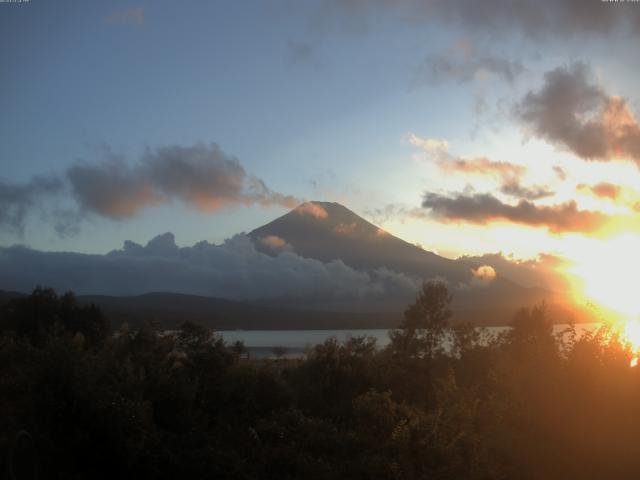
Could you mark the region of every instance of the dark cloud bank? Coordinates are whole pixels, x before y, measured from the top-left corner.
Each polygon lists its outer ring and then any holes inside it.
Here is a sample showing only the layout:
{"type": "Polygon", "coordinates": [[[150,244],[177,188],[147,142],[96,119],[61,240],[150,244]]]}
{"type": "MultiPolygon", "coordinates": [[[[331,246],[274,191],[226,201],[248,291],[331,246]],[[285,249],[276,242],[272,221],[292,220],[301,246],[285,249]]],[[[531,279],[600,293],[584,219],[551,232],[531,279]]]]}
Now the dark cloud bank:
{"type": "Polygon", "coordinates": [[[29,291],[37,284],[50,286],[60,291],[72,290],[79,294],[131,295],[162,291],[235,299],[262,299],[284,297],[319,299],[362,298],[381,295],[404,295],[417,291],[418,280],[383,268],[368,272],[357,271],[338,260],[325,263],[286,251],[273,256],[258,252],[248,235],[237,235],[218,246],[202,241],[191,247],[177,247],[171,232],[152,239],[145,247],[127,240],[122,248],[103,255],[38,251],[19,246],[0,249],[0,289],[29,291]]]}

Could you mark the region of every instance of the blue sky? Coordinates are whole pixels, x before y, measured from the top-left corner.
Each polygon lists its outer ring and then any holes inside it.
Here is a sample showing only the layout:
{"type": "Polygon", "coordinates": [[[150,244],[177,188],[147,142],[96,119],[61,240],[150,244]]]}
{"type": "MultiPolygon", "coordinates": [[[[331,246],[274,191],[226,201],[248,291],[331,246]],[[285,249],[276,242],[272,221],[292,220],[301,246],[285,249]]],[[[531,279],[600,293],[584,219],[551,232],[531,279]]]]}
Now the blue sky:
{"type": "MultiPolygon", "coordinates": [[[[550,232],[547,224],[512,218],[449,218],[422,205],[425,192],[449,195],[463,190],[494,194],[497,186],[480,175],[467,177],[444,171],[439,154],[410,141],[411,136],[448,142],[448,159],[481,157],[523,165],[533,172],[527,182],[544,182],[557,193],[556,200],[536,199],[536,207],[573,200],[550,172],[554,165],[576,173],[571,189],[600,174],[585,173],[583,166],[595,163],[580,157],[563,139],[514,119],[517,104],[544,85],[546,72],[580,63],[587,65],[590,81],[613,96],[622,96],[632,112],[637,111],[636,85],[640,59],[633,52],[639,38],[632,24],[640,10],[633,5],[614,6],[593,2],[524,2],[547,19],[546,23],[510,10],[503,1],[488,2],[484,11],[473,14],[474,2],[362,1],[292,2],[211,2],[207,1],[99,2],[33,0],[17,4],[0,4],[0,111],[0,178],[9,193],[43,175],[62,178],[63,190],[54,196],[26,202],[23,216],[0,226],[0,245],[25,244],[37,249],[103,253],[129,239],[142,243],[167,230],[175,233],[178,243],[186,246],[203,239],[218,243],[237,232],[250,230],[288,211],[288,204],[230,203],[203,211],[176,197],[136,210],[132,216],[113,218],[87,207],[70,190],[65,172],[75,164],[96,165],[118,156],[125,165],[136,166],[145,153],[166,147],[217,144],[225,154],[236,158],[248,175],[261,179],[271,191],[303,200],[338,201],[405,239],[449,256],[501,251],[523,257],[559,252],[572,232],[550,232]],[[53,226],[60,210],[73,219],[74,227],[61,235],[53,226]],[[627,8],[612,15],[610,8],[627,8]],[[377,215],[384,208],[393,215],[377,215]]],[[[12,212],[23,204],[7,203],[4,208],[12,212]]],[[[510,206],[523,199],[501,197],[510,206]]]]}

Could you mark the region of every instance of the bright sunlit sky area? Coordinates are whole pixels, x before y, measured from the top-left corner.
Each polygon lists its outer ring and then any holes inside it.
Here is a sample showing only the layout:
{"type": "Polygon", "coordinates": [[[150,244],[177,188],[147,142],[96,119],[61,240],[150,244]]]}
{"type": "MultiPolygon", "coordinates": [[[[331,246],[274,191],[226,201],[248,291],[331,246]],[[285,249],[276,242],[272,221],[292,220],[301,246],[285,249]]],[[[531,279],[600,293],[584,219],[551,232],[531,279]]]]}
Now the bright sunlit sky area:
{"type": "Polygon", "coordinates": [[[448,257],[498,252],[522,259],[550,253],[579,263],[583,268],[613,240],[624,260],[634,259],[639,195],[640,127],[636,120],[640,7],[635,3],[569,2],[523,2],[541,11],[514,8],[510,2],[470,2],[373,1],[173,2],[33,1],[0,5],[0,106],[0,246],[22,244],[39,250],[106,253],[129,239],[143,244],[156,235],[171,230],[181,246],[204,240],[218,243],[238,232],[250,231],[308,200],[336,201],[403,239],[448,257]]]}

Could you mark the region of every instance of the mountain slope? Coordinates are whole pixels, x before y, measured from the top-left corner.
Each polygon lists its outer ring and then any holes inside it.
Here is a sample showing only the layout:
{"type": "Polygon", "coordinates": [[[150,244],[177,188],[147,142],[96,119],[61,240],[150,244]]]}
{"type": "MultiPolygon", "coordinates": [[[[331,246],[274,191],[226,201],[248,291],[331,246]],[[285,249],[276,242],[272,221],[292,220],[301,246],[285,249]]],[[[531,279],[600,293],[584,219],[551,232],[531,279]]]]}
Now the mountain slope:
{"type": "Polygon", "coordinates": [[[265,253],[273,253],[279,249],[291,247],[293,251],[303,256],[317,259],[325,262],[339,259],[351,267],[361,270],[371,270],[382,267],[398,272],[406,273],[420,278],[440,276],[452,281],[467,282],[471,277],[470,266],[464,263],[438,256],[398,238],[372,224],[345,207],[337,203],[321,202],[308,202],[271,222],[249,233],[257,248],[265,253]]]}
{"type": "MultiPolygon", "coordinates": [[[[454,292],[453,310],[456,319],[478,323],[503,324],[508,323],[517,309],[546,301],[551,310],[565,321],[572,315],[577,322],[584,319],[584,312],[580,312],[555,293],[540,287],[524,287],[498,273],[495,279],[482,285],[473,282],[473,269],[480,265],[463,260],[452,260],[424,250],[394,236],[372,224],[340,204],[314,201],[303,204],[288,213],[249,233],[257,248],[264,253],[276,254],[284,250],[291,250],[300,255],[324,261],[339,259],[348,265],[359,270],[371,271],[382,267],[423,280],[438,278],[446,280],[454,292]]],[[[398,297],[362,302],[332,303],[329,308],[357,311],[401,311],[412,298],[398,297]]],[[[318,308],[322,306],[299,302],[299,307],[318,308]]]]}

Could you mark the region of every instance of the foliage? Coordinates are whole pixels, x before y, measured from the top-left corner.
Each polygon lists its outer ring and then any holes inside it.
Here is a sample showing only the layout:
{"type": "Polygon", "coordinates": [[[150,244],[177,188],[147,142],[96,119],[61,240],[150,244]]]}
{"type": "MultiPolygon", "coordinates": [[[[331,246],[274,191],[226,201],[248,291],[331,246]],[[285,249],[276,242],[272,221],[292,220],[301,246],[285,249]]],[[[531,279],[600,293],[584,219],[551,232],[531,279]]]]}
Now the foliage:
{"type": "Polygon", "coordinates": [[[38,471],[43,478],[98,478],[365,479],[635,478],[640,468],[640,418],[636,413],[640,398],[640,370],[628,367],[632,354],[614,332],[604,329],[579,337],[572,327],[560,337],[554,334],[544,306],[519,311],[512,329],[495,338],[469,326],[448,326],[450,296],[444,284],[425,283],[415,303],[409,307],[388,348],[379,349],[372,338],[356,337],[340,343],[335,338],[313,348],[303,359],[250,360],[243,344],[228,345],[207,328],[186,321],[179,330],[168,335],[149,322],[136,331],[123,326],[111,334],[106,320],[96,307],[78,305],[71,293],[58,297],[52,290],[36,289],[31,296],[8,303],[0,311],[0,472],[9,476],[21,470],[38,471]]]}

